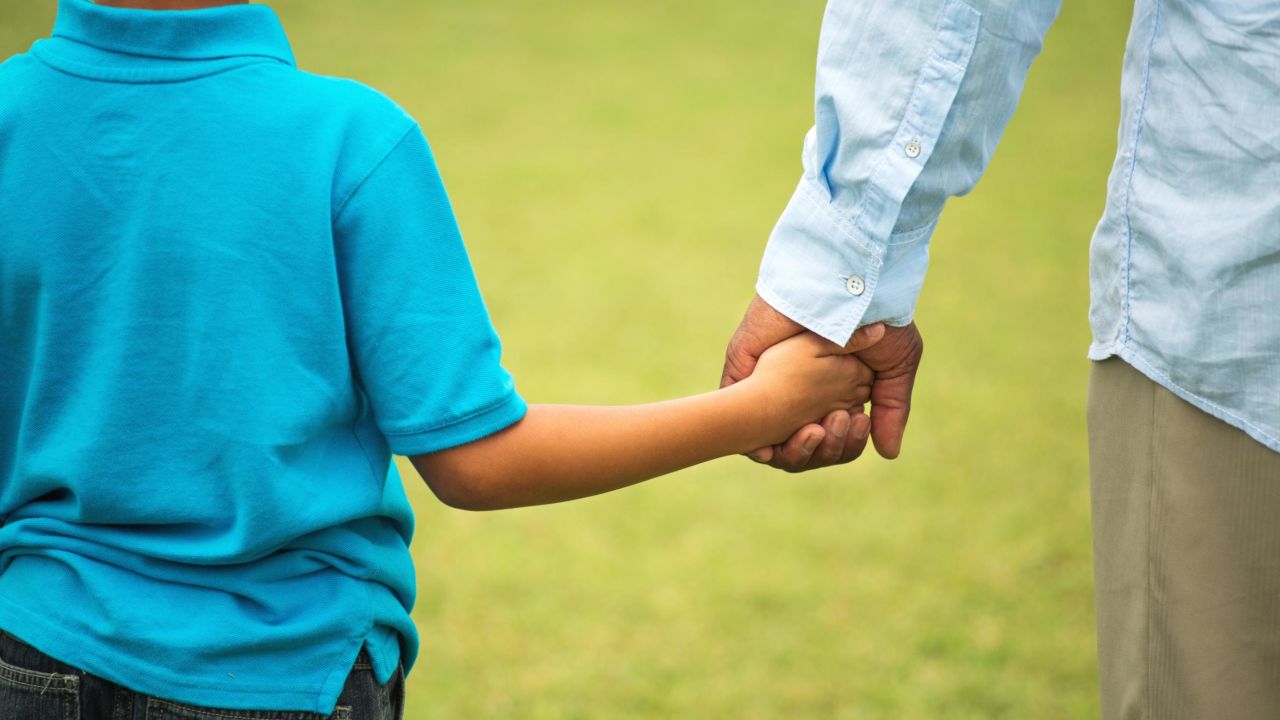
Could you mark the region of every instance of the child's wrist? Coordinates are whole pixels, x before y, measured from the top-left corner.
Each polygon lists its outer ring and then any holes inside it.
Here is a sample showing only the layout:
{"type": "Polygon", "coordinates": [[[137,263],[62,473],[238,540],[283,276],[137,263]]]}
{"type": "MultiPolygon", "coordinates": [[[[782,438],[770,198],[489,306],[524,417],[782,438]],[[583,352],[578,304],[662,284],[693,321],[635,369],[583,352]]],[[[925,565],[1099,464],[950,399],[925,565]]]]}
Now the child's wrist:
{"type": "Polygon", "coordinates": [[[781,419],[776,395],[765,380],[754,375],[724,389],[733,392],[734,408],[733,412],[737,425],[742,431],[742,443],[745,447],[738,451],[744,454],[775,443],[778,437],[786,432],[782,428],[785,423],[781,419]]]}

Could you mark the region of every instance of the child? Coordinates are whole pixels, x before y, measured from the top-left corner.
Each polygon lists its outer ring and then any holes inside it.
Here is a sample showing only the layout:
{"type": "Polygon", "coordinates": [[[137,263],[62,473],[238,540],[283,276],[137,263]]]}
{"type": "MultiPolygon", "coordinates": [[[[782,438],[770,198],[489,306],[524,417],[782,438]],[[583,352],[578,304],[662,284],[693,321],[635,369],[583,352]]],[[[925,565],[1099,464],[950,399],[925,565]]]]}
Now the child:
{"type": "MultiPolygon", "coordinates": [[[[750,379],[705,395],[634,407],[526,406],[505,370],[439,175],[419,126],[392,102],[360,84],[298,71],[277,17],[265,6],[202,0],[136,0],[108,3],[62,0],[52,36],[0,65],[0,438],[0,679],[0,715],[19,718],[112,717],[145,717],[398,717],[419,641],[410,616],[416,589],[408,547],[414,519],[390,455],[407,454],[438,497],[457,508],[486,509],[554,502],[601,493],[714,458],[778,443],[807,422],[866,402],[871,374],[859,361],[813,336],[798,336],[766,352],[750,379]]],[[[884,329],[873,326],[854,340],[861,348],[876,341],[884,329]]]]}

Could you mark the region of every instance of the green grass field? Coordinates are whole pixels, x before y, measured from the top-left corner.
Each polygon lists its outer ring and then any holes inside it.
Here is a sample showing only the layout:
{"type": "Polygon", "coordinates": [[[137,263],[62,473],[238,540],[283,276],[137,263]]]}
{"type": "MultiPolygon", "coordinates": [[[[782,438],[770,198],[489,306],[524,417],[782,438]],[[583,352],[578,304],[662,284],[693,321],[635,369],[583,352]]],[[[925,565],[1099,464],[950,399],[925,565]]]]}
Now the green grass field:
{"type": "MultiPolygon", "coordinates": [[[[413,545],[421,591],[415,614],[424,646],[409,681],[409,718],[722,718],[726,719],[1081,718],[1097,714],[1084,405],[1087,370],[1087,251],[1114,149],[1120,60],[1131,8],[1109,0],[1067,2],[989,171],[972,196],[951,202],[933,242],[933,261],[917,314],[928,347],[903,455],[792,477],[732,457],[608,496],[560,506],[487,514],[458,513],[437,503],[407,462],[400,466],[419,520],[413,545]]],[[[433,144],[518,387],[530,401],[627,403],[705,391],[717,383],[724,344],[751,295],[761,250],[800,173],[799,149],[812,115],[812,75],[822,1],[739,1],[290,0],[278,4],[303,69],[354,77],[386,92],[419,118],[433,144]]],[[[51,27],[52,0],[0,0],[0,57],[20,51],[51,27]]]]}

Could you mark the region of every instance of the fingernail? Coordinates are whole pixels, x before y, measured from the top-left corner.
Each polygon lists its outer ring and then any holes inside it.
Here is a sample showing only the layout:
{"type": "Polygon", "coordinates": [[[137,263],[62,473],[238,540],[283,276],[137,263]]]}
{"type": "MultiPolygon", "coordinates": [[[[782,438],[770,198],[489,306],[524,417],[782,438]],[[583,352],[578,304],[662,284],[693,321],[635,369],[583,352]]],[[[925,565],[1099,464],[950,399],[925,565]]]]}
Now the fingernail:
{"type": "Polygon", "coordinates": [[[758,463],[765,463],[766,461],[761,454],[754,451],[747,453],[747,457],[754,461],[758,463]]]}
{"type": "MultiPolygon", "coordinates": [[[[863,440],[869,435],[870,425],[869,419],[853,423],[853,432],[856,439],[863,440]]],[[[866,418],[864,414],[857,417],[866,418]]]]}
{"type": "Polygon", "coordinates": [[[850,425],[850,417],[846,414],[840,414],[833,420],[831,430],[834,436],[839,439],[843,439],[848,433],[850,425]]]}
{"type": "Polygon", "coordinates": [[[810,453],[814,451],[821,441],[821,436],[814,434],[816,435],[811,435],[806,439],[802,445],[802,449],[807,453],[810,453]]]}

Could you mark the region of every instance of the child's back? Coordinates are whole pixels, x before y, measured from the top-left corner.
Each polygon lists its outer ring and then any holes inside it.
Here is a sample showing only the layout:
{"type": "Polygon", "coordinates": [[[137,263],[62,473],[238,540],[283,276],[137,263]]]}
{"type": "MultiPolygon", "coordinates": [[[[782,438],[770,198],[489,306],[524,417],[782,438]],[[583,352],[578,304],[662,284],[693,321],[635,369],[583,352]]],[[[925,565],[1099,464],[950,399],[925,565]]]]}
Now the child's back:
{"type": "Polygon", "coordinates": [[[122,10],[63,0],[54,36],[0,65],[0,438],[0,626],[59,658],[134,689],[202,705],[245,708],[308,708],[329,714],[360,646],[366,642],[380,683],[414,660],[418,641],[409,615],[416,589],[407,547],[414,521],[389,452],[420,453],[481,436],[518,420],[525,408],[498,362],[498,348],[425,141],[413,120],[387,99],[360,84],[300,73],[273,11],[253,4],[190,12],[122,10]]]}

